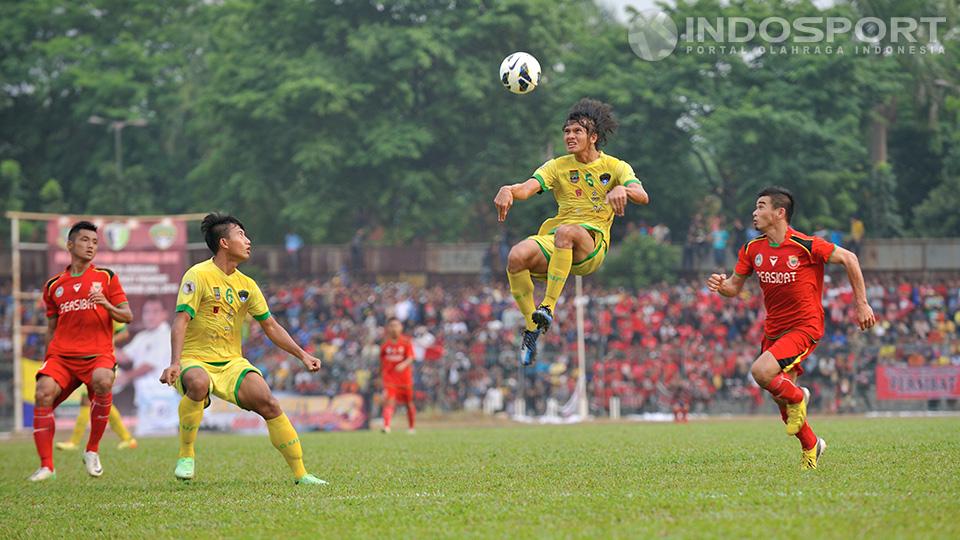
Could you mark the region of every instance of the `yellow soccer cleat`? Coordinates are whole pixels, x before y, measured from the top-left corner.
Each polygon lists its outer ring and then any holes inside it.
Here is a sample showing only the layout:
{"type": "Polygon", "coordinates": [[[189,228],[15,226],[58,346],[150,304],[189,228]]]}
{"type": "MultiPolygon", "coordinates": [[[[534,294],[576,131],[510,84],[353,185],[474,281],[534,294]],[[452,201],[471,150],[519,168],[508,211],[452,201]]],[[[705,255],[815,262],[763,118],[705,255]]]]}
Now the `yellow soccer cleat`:
{"type": "Polygon", "coordinates": [[[802,387],[803,395],[803,399],[799,402],[795,404],[787,404],[786,407],[788,416],[786,424],[786,431],[787,435],[796,435],[802,427],[806,420],[807,412],[807,404],[810,394],[808,388],[802,387]]]}
{"type": "Polygon", "coordinates": [[[55,444],[55,447],[59,450],[70,451],[74,451],[78,449],[78,445],[70,441],[63,441],[55,444]]]}
{"type": "Polygon", "coordinates": [[[816,445],[810,449],[802,451],[801,465],[801,469],[806,470],[814,470],[818,468],[818,461],[823,452],[826,448],[826,444],[824,439],[818,438],[816,445]]]}
{"type": "Polygon", "coordinates": [[[121,450],[128,449],[132,450],[137,448],[138,446],[137,440],[134,438],[133,438],[119,442],[116,449],[121,450]]]}

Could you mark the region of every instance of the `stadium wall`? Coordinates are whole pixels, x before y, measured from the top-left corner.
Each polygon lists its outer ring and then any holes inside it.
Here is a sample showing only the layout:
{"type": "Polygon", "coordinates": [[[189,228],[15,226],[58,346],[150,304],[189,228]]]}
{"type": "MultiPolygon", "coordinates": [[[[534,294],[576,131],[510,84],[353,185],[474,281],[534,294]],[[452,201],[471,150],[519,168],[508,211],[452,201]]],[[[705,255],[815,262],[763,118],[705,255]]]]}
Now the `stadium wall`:
{"type": "MultiPolygon", "coordinates": [[[[442,244],[427,243],[408,246],[364,246],[356,257],[349,245],[311,245],[303,247],[294,257],[283,246],[269,245],[256,246],[248,266],[264,277],[291,277],[300,275],[321,276],[348,273],[355,279],[378,280],[403,280],[415,283],[471,281],[491,270],[499,276],[499,267],[488,268],[487,255],[492,246],[484,243],[442,244]]],[[[862,268],[868,272],[899,273],[909,274],[954,273],[960,270],[960,238],[906,238],[902,239],[874,239],[865,241],[860,253],[862,268]]],[[[42,252],[24,252],[21,257],[24,284],[38,283],[47,277],[46,254],[42,252]]],[[[9,279],[11,275],[11,255],[9,249],[1,249],[0,254],[0,279],[9,279]]],[[[189,251],[189,260],[196,263],[210,256],[205,248],[194,248],[189,251]]],[[[703,261],[698,271],[714,270],[711,261],[703,261]]]]}

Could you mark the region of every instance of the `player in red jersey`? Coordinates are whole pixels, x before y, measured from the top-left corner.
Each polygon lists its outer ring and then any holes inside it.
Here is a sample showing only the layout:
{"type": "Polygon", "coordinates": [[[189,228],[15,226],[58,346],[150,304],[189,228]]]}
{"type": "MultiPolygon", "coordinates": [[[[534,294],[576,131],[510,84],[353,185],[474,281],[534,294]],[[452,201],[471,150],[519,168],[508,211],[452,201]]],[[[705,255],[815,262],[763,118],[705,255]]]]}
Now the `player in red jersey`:
{"type": "Polygon", "coordinates": [[[794,209],[794,198],[788,190],[778,187],[771,187],[759,192],[753,216],[754,227],[763,234],[740,248],[734,275],[729,278],[724,274],[712,274],[706,283],[709,289],[727,297],[738,295],[748,276],[755,273],[759,280],[767,313],[760,355],[753,363],[751,372],[758,384],[772,394],[779,407],[788,435],[795,435],[800,441],[803,450],[801,464],[804,469],[816,469],[820,455],[826,446],[824,440],[816,436],[806,421],[806,407],[810,391],[796,385],[796,379],[803,373],[802,362],[813,352],[824,332],[824,314],[822,306],[824,263],[837,263],[844,266],[855,295],[857,322],[862,331],[872,327],[876,322],[874,314],[866,299],[865,284],[857,256],[850,251],[819,238],[798,232],[789,225],[794,209]]]}
{"type": "Polygon", "coordinates": [[[55,478],[53,459],[53,443],[55,426],[53,410],[82,384],[86,385],[91,399],[91,430],[83,461],[90,476],[99,477],[102,473],[98,452],[99,443],[108,422],[112,401],[115,362],[113,342],[113,321],[131,323],[133,318],[125,293],[117,276],[111,270],[95,267],[92,263],[98,248],[97,227],[90,222],[82,221],[73,225],[68,233],[67,248],[71,256],[71,265],[45,283],[43,295],[48,320],[47,343],[45,360],[37,374],[33,428],[34,439],[41,463],[40,468],[27,479],[35,482],[55,478]]]}
{"type": "Polygon", "coordinates": [[[414,433],[416,412],[413,400],[413,375],[412,364],[414,360],[414,350],[410,338],[402,334],[403,326],[399,319],[393,317],[388,320],[386,331],[386,339],[382,345],[380,354],[381,370],[385,394],[383,413],[384,424],[382,429],[383,433],[389,433],[391,420],[395,407],[398,402],[406,406],[408,419],[409,432],[414,433]]]}

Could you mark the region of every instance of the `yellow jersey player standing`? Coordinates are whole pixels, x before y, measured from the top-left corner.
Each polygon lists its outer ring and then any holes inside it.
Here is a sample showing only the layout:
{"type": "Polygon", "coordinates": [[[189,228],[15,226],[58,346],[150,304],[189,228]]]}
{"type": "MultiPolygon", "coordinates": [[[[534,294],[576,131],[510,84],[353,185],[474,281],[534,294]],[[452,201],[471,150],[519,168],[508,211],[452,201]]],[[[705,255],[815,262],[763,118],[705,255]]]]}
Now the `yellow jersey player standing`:
{"type": "Polygon", "coordinates": [[[629,164],[599,150],[618,125],[608,104],[584,97],[571,108],[563,127],[564,140],[568,154],[546,162],[525,182],[504,186],[499,189],[494,201],[498,211],[498,221],[503,222],[515,200],[524,200],[544,191],[552,191],[559,207],[557,215],[545,221],[537,233],[513,246],[508,256],[507,271],[511,292],[524,316],[526,325],[520,351],[520,361],[524,366],[535,362],[537,341],[541,333],[548,331],[553,319],[553,310],[569,274],[589,275],[601,266],[609,247],[611,226],[615,215],[623,216],[627,201],[639,204],[649,204],[649,197],[629,164]],[[533,277],[546,280],[545,296],[539,307],[535,308],[533,277]]]}
{"type": "Polygon", "coordinates": [[[280,348],[298,358],[310,372],[318,371],[322,362],[304,351],[272,317],[265,299],[256,282],[238,270],[238,265],[249,259],[252,245],[240,220],[232,216],[212,212],[203,219],[201,230],[213,257],[190,268],[183,277],[178,296],[176,314],[171,331],[171,365],[163,371],[160,381],[175,387],[183,396],[178,409],[180,449],[174,475],[180,480],[194,479],[195,463],[194,444],[205,407],[209,405],[211,392],[218,397],[262,416],[266,422],[271,442],[283,456],[292,470],[297,485],[319,485],[327,483],[305,471],[299,436],[268,387],[260,371],[241,355],[241,330],[248,314],[258,321],[267,337],[280,348]]]}

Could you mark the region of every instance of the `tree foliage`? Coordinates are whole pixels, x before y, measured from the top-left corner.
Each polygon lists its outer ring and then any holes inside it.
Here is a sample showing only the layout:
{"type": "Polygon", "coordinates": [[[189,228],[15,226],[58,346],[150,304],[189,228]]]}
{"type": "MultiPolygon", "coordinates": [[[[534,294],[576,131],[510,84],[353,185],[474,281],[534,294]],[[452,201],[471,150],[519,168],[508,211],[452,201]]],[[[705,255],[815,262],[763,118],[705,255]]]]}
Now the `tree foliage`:
{"type": "MultiPolygon", "coordinates": [[[[729,219],[748,216],[756,192],[769,183],[789,186],[799,195],[798,228],[843,228],[852,215],[863,215],[870,235],[960,234],[960,223],[941,217],[957,205],[960,73],[958,33],[946,34],[944,55],[855,55],[849,35],[839,37],[846,54],[776,54],[752,40],[744,53],[678,52],[656,64],[639,59],[628,47],[626,25],[587,0],[422,0],[272,3],[248,0],[147,2],[34,0],[0,3],[0,189],[7,208],[115,213],[227,210],[242,216],[259,239],[276,242],[292,230],[312,241],[347,242],[358,227],[383,228],[386,242],[490,240],[500,233],[491,201],[499,184],[524,180],[544,160],[561,152],[560,126],[569,105],[584,95],[612,102],[622,127],[605,150],[632,163],[653,198],[650,207],[631,207],[625,220],[667,223],[673,231],[685,231],[692,216],[715,204],[729,219]],[[519,97],[502,90],[495,73],[502,57],[518,49],[534,54],[545,68],[541,89],[519,97]],[[147,123],[122,129],[122,177],[115,162],[115,139],[110,124],[90,124],[90,117],[147,123]],[[888,150],[884,163],[875,163],[873,137],[881,127],[888,150]]],[[[678,2],[667,11],[680,25],[688,17],[847,16],[956,15],[955,1],[841,2],[823,13],[809,1],[765,0],[726,2],[698,0],[678,2]]],[[[556,208],[548,195],[516,206],[506,226],[515,238],[527,234],[556,208]]]]}
{"type": "Polygon", "coordinates": [[[611,285],[635,290],[639,290],[652,284],[676,282],[677,276],[676,269],[680,266],[681,248],[676,245],[658,243],[649,235],[631,234],[626,236],[622,242],[605,263],[599,275],[601,280],[611,285]]]}

